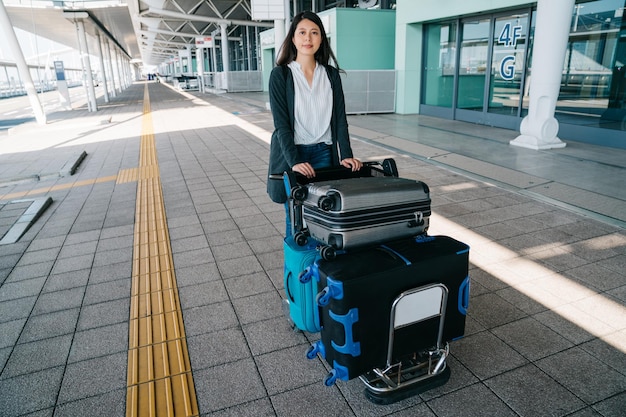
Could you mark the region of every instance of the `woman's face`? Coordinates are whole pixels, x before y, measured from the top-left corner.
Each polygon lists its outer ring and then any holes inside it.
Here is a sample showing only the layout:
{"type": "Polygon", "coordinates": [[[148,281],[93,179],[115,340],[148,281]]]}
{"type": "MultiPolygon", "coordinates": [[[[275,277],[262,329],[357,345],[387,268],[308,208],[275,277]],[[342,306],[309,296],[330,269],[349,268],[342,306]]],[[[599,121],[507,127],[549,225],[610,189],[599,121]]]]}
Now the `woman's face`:
{"type": "Polygon", "coordinates": [[[312,58],[318,50],[322,41],[320,28],[310,20],[306,19],[302,19],[298,24],[292,40],[296,48],[298,56],[305,55],[303,56],[310,55],[312,58]]]}

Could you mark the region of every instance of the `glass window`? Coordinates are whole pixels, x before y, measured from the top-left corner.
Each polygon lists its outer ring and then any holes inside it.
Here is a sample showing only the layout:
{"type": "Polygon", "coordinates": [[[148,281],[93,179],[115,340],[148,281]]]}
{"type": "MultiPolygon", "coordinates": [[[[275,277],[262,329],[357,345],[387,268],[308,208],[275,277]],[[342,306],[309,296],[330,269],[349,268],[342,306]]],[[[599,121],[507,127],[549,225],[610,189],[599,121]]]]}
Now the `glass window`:
{"type": "Polygon", "coordinates": [[[427,25],[425,33],[425,54],[423,98],[423,104],[452,108],[454,77],[456,70],[456,23],[441,23],[437,24],[427,25]]]}
{"type": "Polygon", "coordinates": [[[556,108],[556,117],[562,123],[599,127],[611,129],[626,130],[626,23],[623,17],[626,4],[625,0],[600,0],[591,2],[582,2],[575,6],[564,65],[559,96],[556,108]]]}

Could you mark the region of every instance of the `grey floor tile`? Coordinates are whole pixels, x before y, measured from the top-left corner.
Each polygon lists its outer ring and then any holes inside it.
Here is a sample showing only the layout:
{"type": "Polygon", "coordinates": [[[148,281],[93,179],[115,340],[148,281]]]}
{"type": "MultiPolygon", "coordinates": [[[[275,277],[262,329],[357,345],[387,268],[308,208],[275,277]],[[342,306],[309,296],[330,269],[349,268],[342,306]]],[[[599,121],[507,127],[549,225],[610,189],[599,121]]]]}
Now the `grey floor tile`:
{"type": "Polygon", "coordinates": [[[14,320],[0,323],[0,348],[11,348],[16,342],[20,336],[21,333],[28,318],[22,318],[14,320]]]}
{"type": "Polygon", "coordinates": [[[208,413],[248,403],[266,397],[266,392],[252,358],[239,361],[204,369],[194,373],[194,381],[196,388],[199,409],[201,414],[208,413]]]}
{"type": "Polygon", "coordinates": [[[259,272],[248,275],[245,275],[224,280],[224,285],[225,285],[229,295],[233,299],[235,299],[268,292],[274,290],[274,287],[269,277],[263,272],[259,272]]]}
{"type": "Polygon", "coordinates": [[[599,412],[602,416],[607,417],[618,417],[622,416],[624,411],[626,408],[626,392],[621,392],[614,396],[593,405],[593,409],[599,412]]]}
{"type": "Polygon", "coordinates": [[[272,405],[268,398],[262,398],[264,399],[255,400],[244,404],[238,405],[208,414],[202,414],[205,415],[209,415],[212,417],[275,417],[276,414],[272,405]]]}
{"type": "Polygon", "coordinates": [[[190,285],[196,285],[222,279],[216,264],[211,262],[206,262],[198,265],[177,267],[176,270],[176,278],[179,289],[190,285]]]}
{"type": "Polygon", "coordinates": [[[279,417],[299,416],[300,417],[314,417],[318,416],[333,417],[354,417],[356,416],[344,399],[337,387],[327,387],[320,383],[314,383],[289,392],[275,395],[271,397],[272,402],[279,417]],[[295,397],[299,401],[294,401],[295,397]]]}
{"type": "Polygon", "coordinates": [[[555,353],[566,349],[572,346],[572,343],[541,323],[532,318],[526,318],[495,328],[491,330],[496,336],[511,346],[519,353],[531,361],[535,361],[555,353]]]}
{"type": "Polygon", "coordinates": [[[210,281],[204,283],[182,287],[179,289],[179,293],[181,305],[184,309],[196,307],[211,304],[218,302],[227,301],[229,297],[222,281],[210,281]]]}
{"type": "Polygon", "coordinates": [[[229,302],[221,302],[189,309],[184,312],[185,331],[188,338],[193,336],[225,329],[239,325],[235,312],[232,306],[229,302]]]}
{"type": "Polygon", "coordinates": [[[626,390],[626,378],[624,374],[618,372],[578,347],[561,352],[537,362],[537,366],[584,401],[589,405],[602,401],[626,390]]]}
{"type": "Polygon", "coordinates": [[[173,257],[175,266],[183,266],[183,267],[200,265],[212,262],[214,262],[214,258],[212,253],[208,245],[207,247],[199,249],[185,251],[183,252],[173,253],[173,257]]]}
{"type": "Polygon", "coordinates": [[[81,309],[76,330],[80,331],[103,326],[129,321],[130,298],[124,298],[126,299],[121,299],[94,304],[85,306],[81,309]]]}
{"type": "Polygon", "coordinates": [[[35,278],[39,278],[47,276],[50,272],[53,266],[54,262],[52,261],[47,261],[21,266],[17,266],[14,268],[12,270],[5,281],[5,283],[18,282],[35,278]]]}
{"type": "Polygon", "coordinates": [[[486,379],[526,364],[529,362],[513,349],[489,332],[482,332],[468,336],[454,343],[451,353],[458,360],[476,376],[481,379],[486,379]]]}
{"type": "Polygon", "coordinates": [[[30,314],[33,307],[37,299],[37,296],[30,296],[7,301],[0,302],[0,323],[12,321],[18,319],[27,318],[30,314]]]}
{"type": "Polygon", "coordinates": [[[132,276],[132,264],[129,262],[121,262],[115,264],[90,268],[91,270],[89,277],[89,283],[93,284],[125,278],[127,279],[132,276]]]}
{"type": "Polygon", "coordinates": [[[509,416],[516,416],[517,414],[508,407],[505,403],[486,387],[481,382],[468,387],[441,397],[432,400],[427,403],[428,405],[438,417],[492,416],[504,417],[509,416]]]}
{"type": "Polygon", "coordinates": [[[308,347],[307,341],[302,332],[293,328],[288,322],[286,318],[281,316],[267,320],[259,321],[242,326],[244,333],[253,355],[259,355],[286,348],[298,345],[302,345],[305,351],[308,347]]]}
{"type": "Polygon", "coordinates": [[[19,416],[54,407],[64,371],[64,367],[57,367],[8,379],[0,380],[0,415],[7,417],[19,416]]]}
{"type": "Polygon", "coordinates": [[[126,378],[127,352],[120,353],[74,363],[70,364],[66,367],[58,399],[60,404],[107,393],[117,390],[126,390],[126,378]]]}
{"type": "Polygon", "coordinates": [[[19,343],[25,343],[73,333],[75,330],[79,312],[79,308],[75,308],[34,316],[30,316],[19,338],[19,343]]]}
{"type": "Polygon", "coordinates": [[[89,269],[83,269],[81,270],[68,272],[60,274],[50,275],[47,280],[43,288],[42,293],[53,292],[77,287],[86,286],[89,279],[90,271],[89,269]]]}
{"type": "Polygon", "coordinates": [[[82,417],[86,416],[93,417],[124,417],[126,414],[125,410],[126,394],[126,389],[121,389],[92,397],[81,399],[74,401],[60,404],[54,409],[54,417],[82,417]]]}
{"type": "Polygon", "coordinates": [[[33,278],[15,282],[5,282],[0,289],[0,303],[25,297],[30,297],[38,295],[41,291],[47,277],[41,277],[39,278],[33,278]]]}
{"type": "Polygon", "coordinates": [[[2,374],[2,379],[10,378],[16,376],[35,372],[59,366],[64,366],[67,360],[68,355],[72,339],[72,335],[70,334],[37,341],[15,345],[10,357],[2,374]]]}
{"type": "Polygon", "coordinates": [[[523,318],[527,315],[522,311],[503,298],[496,294],[484,294],[479,296],[471,298],[469,311],[468,314],[473,318],[488,328],[492,328],[498,326],[523,318]]]}
{"type": "Polygon", "coordinates": [[[521,416],[565,416],[583,407],[584,403],[574,395],[550,377],[533,365],[527,365],[484,381],[486,385],[492,390],[510,407],[521,416]]]}
{"type": "Polygon", "coordinates": [[[69,352],[68,363],[71,363],[96,358],[104,356],[128,351],[128,337],[129,327],[127,323],[119,323],[117,324],[109,325],[83,331],[77,331],[74,335],[71,348],[69,352]]]}
{"type": "Polygon", "coordinates": [[[246,256],[236,259],[231,259],[217,262],[218,267],[222,276],[225,279],[245,275],[254,274],[252,273],[263,271],[263,269],[256,257],[251,255],[252,256],[246,256]]]}
{"type": "Polygon", "coordinates": [[[92,241],[82,242],[69,245],[64,245],[61,250],[59,254],[59,258],[65,258],[77,256],[82,255],[92,255],[96,252],[96,248],[98,244],[98,241],[94,240],[92,241]]]}
{"type": "Polygon", "coordinates": [[[33,315],[43,314],[52,312],[80,307],[82,303],[84,294],[84,287],[77,287],[53,292],[42,293],[38,298],[32,312],[33,315]]]}
{"type": "Polygon", "coordinates": [[[88,305],[125,298],[129,297],[131,292],[131,280],[127,278],[123,279],[119,279],[100,283],[91,284],[86,287],[84,298],[83,305],[88,305]]]}
{"type": "Polygon", "coordinates": [[[317,357],[311,360],[306,359],[307,344],[295,346],[261,355],[255,358],[257,366],[269,395],[273,395],[279,393],[310,384],[317,383],[321,385],[328,372],[322,363],[317,357]]]}
{"type": "Polygon", "coordinates": [[[242,298],[234,299],[232,302],[239,320],[242,325],[262,320],[283,316],[281,298],[274,290],[269,292],[242,298]]]}
{"type": "Polygon", "coordinates": [[[199,370],[240,360],[250,357],[250,352],[244,336],[241,330],[237,328],[231,328],[208,333],[205,333],[187,338],[187,342],[192,368],[195,372],[199,370]]]}

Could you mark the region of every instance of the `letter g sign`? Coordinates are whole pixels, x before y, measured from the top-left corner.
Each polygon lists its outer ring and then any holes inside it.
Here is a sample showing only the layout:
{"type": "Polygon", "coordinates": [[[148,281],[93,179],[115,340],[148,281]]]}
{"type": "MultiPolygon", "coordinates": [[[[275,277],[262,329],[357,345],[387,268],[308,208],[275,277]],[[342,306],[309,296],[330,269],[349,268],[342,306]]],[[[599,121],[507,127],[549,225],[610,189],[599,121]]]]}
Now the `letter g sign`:
{"type": "Polygon", "coordinates": [[[515,55],[508,55],[503,58],[500,64],[500,73],[503,80],[509,81],[514,79],[515,73],[515,55]]]}

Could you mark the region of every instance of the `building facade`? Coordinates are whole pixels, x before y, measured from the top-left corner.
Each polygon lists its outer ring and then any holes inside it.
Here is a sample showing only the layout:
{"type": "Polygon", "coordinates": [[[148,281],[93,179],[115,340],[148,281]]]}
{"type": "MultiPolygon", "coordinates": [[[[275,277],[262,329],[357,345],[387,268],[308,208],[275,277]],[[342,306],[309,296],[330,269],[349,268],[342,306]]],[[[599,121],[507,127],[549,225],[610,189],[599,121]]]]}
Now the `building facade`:
{"type": "MultiPolygon", "coordinates": [[[[398,0],[396,12],[395,67],[397,74],[396,112],[402,114],[422,114],[518,130],[523,119],[528,115],[533,73],[533,51],[539,39],[534,39],[538,20],[537,3],[511,0],[475,0],[470,2],[455,0],[398,0]]],[[[557,69],[561,81],[552,116],[558,121],[559,137],[565,140],[583,141],[603,146],[626,148],[626,22],[623,17],[626,0],[601,0],[583,1],[551,0],[550,6],[571,17],[562,67],[557,69]]]]}

